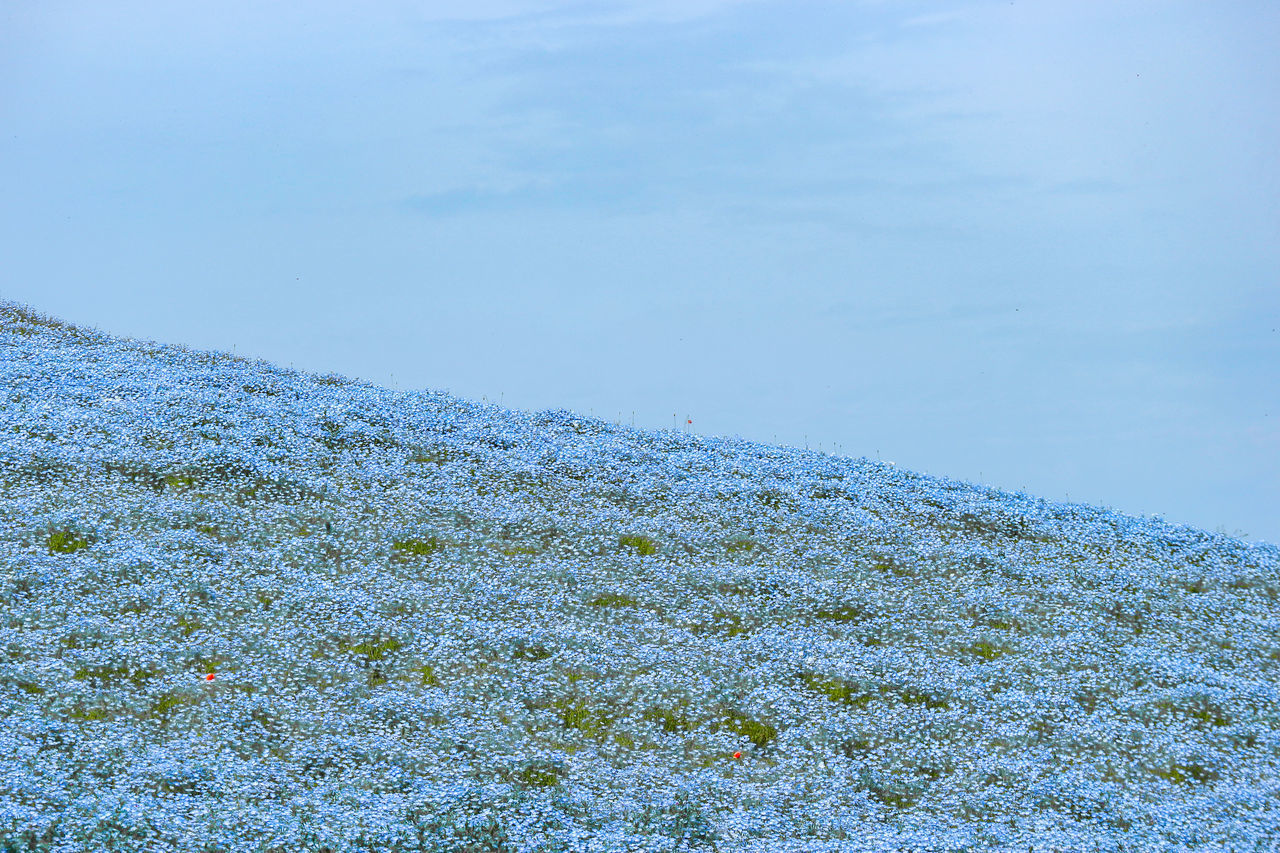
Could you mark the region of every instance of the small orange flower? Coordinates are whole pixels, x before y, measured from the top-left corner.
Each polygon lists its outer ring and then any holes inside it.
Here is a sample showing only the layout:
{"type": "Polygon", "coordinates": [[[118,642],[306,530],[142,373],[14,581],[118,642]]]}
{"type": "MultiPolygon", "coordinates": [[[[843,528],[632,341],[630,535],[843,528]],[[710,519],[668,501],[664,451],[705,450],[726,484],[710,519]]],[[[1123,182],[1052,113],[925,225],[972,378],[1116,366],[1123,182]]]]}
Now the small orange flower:
{"type": "Polygon", "coordinates": [[[206,681],[210,681],[214,680],[214,674],[210,673],[211,674],[206,675],[206,681]]]}
{"type": "Polygon", "coordinates": [[[735,752],[732,756],[736,759],[740,759],[741,757],[741,752],[735,752]]]}

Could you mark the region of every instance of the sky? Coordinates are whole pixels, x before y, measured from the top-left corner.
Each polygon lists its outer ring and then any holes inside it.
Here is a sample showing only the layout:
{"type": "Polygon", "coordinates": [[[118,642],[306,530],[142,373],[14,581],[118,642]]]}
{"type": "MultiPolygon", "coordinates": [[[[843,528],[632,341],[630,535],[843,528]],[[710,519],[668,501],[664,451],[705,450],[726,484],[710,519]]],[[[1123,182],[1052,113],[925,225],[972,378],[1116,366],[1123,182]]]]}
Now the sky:
{"type": "Polygon", "coordinates": [[[902,468],[1280,544],[1280,38],[1280,5],[1268,0],[1014,0],[756,0],[344,2],[13,0],[0,6],[0,296],[112,334],[253,356],[306,371],[334,372],[398,389],[432,389],[525,410],[563,408],[643,427],[688,430],[890,461],[902,468]]]}

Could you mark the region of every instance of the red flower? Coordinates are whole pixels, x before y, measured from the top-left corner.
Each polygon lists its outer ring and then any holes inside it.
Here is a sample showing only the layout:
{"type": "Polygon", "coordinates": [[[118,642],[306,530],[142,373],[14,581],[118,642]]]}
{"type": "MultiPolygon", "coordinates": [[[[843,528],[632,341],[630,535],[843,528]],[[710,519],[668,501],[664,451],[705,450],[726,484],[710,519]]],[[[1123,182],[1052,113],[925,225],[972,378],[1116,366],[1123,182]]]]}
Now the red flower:
{"type": "Polygon", "coordinates": [[[741,757],[741,752],[735,752],[732,756],[736,759],[740,759],[741,757]]]}
{"type": "Polygon", "coordinates": [[[210,681],[214,680],[214,674],[210,673],[211,674],[206,675],[206,681],[210,681]]]}

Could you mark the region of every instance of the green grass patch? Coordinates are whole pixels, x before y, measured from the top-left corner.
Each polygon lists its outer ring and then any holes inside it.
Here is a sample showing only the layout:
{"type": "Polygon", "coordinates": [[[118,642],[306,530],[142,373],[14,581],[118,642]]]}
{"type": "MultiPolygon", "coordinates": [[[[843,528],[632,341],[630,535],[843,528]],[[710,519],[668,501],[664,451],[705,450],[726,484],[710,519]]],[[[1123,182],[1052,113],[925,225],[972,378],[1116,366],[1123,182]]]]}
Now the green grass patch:
{"type": "Polygon", "coordinates": [[[593,711],[581,698],[558,699],[553,706],[557,712],[558,720],[563,728],[577,730],[591,738],[598,740],[602,738],[614,721],[609,715],[593,711]]]}
{"type": "Polygon", "coordinates": [[[541,550],[538,546],[526,545],[503,546],[494,546],[503,556],[531,556],[541,554],[541,550]]]}
{"type": "Polygon", "coordinates": [[[969,645],[964,648],[964,651],[985,661],[989,661],[1006,654],[1008,650],[1001,646],[984,640],[969,645]]]}
{"type": "Polygon", "coordinates": [[[840,702],[851,707],[864,708],[877,698],[878,694],[861,689],[861,686],[838,678],[828,678],[815,673],[806,672],[802,676],[802,680],[807,688],[824,696],[832,701],[840,702]]]}
{"type": "Polygon", "coordinates": [[[695,723],[687,717],[680,708],[660,708],[656,707],[646,710],[642,716],[643,721],[659,723],[666,734],[694,731],[695,723]]]}
{"type": "Polygon", "coordinates": [[[1161,711],[1172,713],[1184,717],[1197,723],[1214,727],[1223,727],[1231,725],[1234,721],[1226,710],[1203,696],[1177,702],[1170,700],[1160,700],[1154,703],[1153,707],[1161,711]]]}
{"type": "Polygon", "coordinates": [[[949,703],[946,699],[926,691],[911,687],[903,687],[896,690],[897,697],[905,704],[912,705],[923,704],[927,708],[933,710],[945,710],[950,708],[949,703]]]}
{"type": "Polygon", "coordinates": [[[870,618],[873,614],[855,605],[844,604],[830,609],[819,610],[813,615],[817,618],[831,621],[844,622],[858,622],[870,618]]]}
{"type": "Polygon", "coordinates": [[[431,664],[424,664],[410,670],[413,672],[420,672],[422,677],[421,682],[422,686],[440,686],[441,683],[435,673],[434,668],[431,664]]]}
{"type": "Polygon", "coordinates": [[[444,545],[437,536],[429,536],[423,539],[410,539],[394,541],[392,546],[393,550],[405,555],[418,556],[426,556],[442,549],[444,545]]]}
{"type": "Polygon", "coordinates": [[[180,489],[184,490],[196,486],[199,481],[197,477],[193,475],[187,474],[181,475],[171,474],[165,476],[163,481],[166,487],[172,489],[180,489]]]}
{"type": "Polygon", "coordinates": [[[150,708],[150,713],[156,717],[166,717],[177,708],[187,705],[193,704],[193,698],[183,693],[176,691],[171,691],[162,695],[150,708]]]}
{"type": "Polygon", "coordinates": [[[732,637],[750,633],[752,626],[744,622],[743,617],[738,613],[717,610],[713,615],[711,625],[695,625],[690,628],[690,632],[697,636],[708,634],[721,635],[732,637]]]}
{"type": "Polygon", "coordinates": [[[778,732],[775,727],[732,708],[722,708],[723,713],[727,716],[727,721],[713,726],[712,732],[724,728],[745,737],[758,749],[763,748],[777,737],[778,732]]]}
{"type": "Polygon", "coordinates": [[[534,644],[526,645],[522,643],[517,646],[512,655],[512,660],[539,661],[549,659],[555,655],[544,646],[540,644],[534,644]]]}
{"type": "Polygon", "coordinates": [[[897,560],[891,558],[883,558],[873,561],[872,568],[877,571],[897,577],[907,577],[914,576],[914,572],[912,568],[897,560]]]}
{"type": "Polygon", "coordinates": [[[763,506],[775,510],[781,510],[790,505],[790,498],[786,493],[776,490],[768,490],[757,493],[756,497],[756,501],[763,506]]]}
{"type": "Polygon", "coordinates": [[[828,698],[854,708],[865,708],[875,700],[896,701],[909,705],[923,704],[927,708],[933,710],[944,710],[950,707],[946,698],[911,686],[894,686],[889,684],[869,685],[826,677],[816,673],[804,672],[801,677],[805,687],[828,698]]]}
{"type": "Polygon", "coordinates": [[[199,620],[190,619],[184,614],[177,619],[177,625],[184,638],[188,637],[193,633],[205,627],[199,620]]]}
{"type": "Polygon", "coordinates": [[[350,654],[362,656],[369,661],[381,661],[386,654],[399,650],[404,645],[399,641],[393,638],[380,641],[374,640],[362,640],[354,644],[343,641],[339,645],[339,650],[350,654]]]}
{"type": "Polygon", "coordinates": [[[41,695],[46,692],[45,688],[33,682],[25,680],[13,680],[11,683],[26,694],[33,695],[41,695]]]}
{"type": "Polygon", "coordinates": [[[132,670],[126,666],[120,666],[99,665],[78,668],[72,676],[73,680],[86,680],[99,687],[108,687],[117,685],[123,682],[127,682],[137,687],[143,686],[147,681],[159,677],[162,673],[155,668],[147,667],[132,670]]]}
{"type": "Polygon", "coordinates": [[[657,545],[656,541],[649,537],[641,535],[624,535],[619,538],[619,544],[624,547],[632,549],[641,556],[649,556],[657,553],[657,545]]]}
{"type": "Polygon", "coordinates": [[[560,776],[564,773],[564,769],[555,763],[543,761],[536,761],[527,765],[515,774],[515,779],[524,786],[535,788],[550,788],[560,785],[560,776]]]}
{"type": "Polygon", "coordinates": [[[47,542],[48,549],[52,553],[60,553],[64,554],[71,553],[90,547],[92,543],[91,538],[84,536],[80,536],[68,530],[50,531],[47,542]]]}
{"type": "Polygon", "coordinates": [[[633,607],[638,605],[638,601],[628,596],[608,593],[597,596],[588,602],[589,606],[608,607],[633,607]]]}
{"type": "Polygon", "coordinates": [[[86,708],[78,706],[69,710],[67,715],[69,719],[79,721],[99,721],[107,719],[110,715],[109,711],[105,708],[99,707],[86,708]]]}
{"type": "Polygon", "coordinates": [[[1218,780],[1221,776],[1218,772],[1198,762],[1193,761],[1184,763],[1174,762],[1165,765],[1149,768],[1152,774],[1173,783],[1183,785],[1193,783],[1204,784],[1218,780]]]}
{"type": "Polygon", "coordinates": [[[443,465],[452,459],[453,455],[447,447],[442,446],[425,449],[420,449],[414,452],[410,458],[410,461],[415,464],[426,464],[443,465]]]}

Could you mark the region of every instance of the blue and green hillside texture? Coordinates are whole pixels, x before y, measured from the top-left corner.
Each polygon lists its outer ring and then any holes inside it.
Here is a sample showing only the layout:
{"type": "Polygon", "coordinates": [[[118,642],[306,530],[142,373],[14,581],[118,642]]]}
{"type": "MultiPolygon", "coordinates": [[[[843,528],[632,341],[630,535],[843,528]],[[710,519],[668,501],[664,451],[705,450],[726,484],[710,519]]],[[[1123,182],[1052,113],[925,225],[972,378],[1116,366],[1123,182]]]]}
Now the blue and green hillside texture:
{"type": "Polygon", "coordinates": [[[115,336],[0,302],[0,851],[199,853],[364,853],[592,851],[1267,851],[1280,848],[1280,547],[902,470],[888,464],[732,439],[625,427],[564,410],[520,412],[431,391],[393,391],[339,375],[313,375],[227,354],[115,336]]]}

